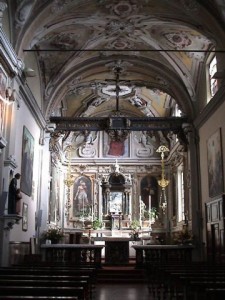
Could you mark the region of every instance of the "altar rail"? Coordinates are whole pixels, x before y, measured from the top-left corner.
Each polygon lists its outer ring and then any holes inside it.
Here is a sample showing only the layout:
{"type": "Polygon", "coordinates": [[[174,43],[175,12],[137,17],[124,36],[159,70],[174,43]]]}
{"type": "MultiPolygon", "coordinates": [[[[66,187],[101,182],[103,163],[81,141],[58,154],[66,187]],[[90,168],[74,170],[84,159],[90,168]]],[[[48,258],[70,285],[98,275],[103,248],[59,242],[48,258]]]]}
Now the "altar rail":
{"type": "Polygon", "coordinates": [[[42,260],[47,262],[54,263],[70,263],[76,265],[84,265],[93,266],[99,268],[101,267],[101,251],[105,247],[101,245],[81,244],[43,244],[41,246],[42,260]]]}
{"type": "Polygon", "coordinates": [[[138,268],[150,263],[158,263],[156,264],[171,262],[171,261],[187,263],[192,261],[192,251],[194,247],[191,245],[133,245],[132,247],[135,249],[136,253],[136,265],[138,268]]]}

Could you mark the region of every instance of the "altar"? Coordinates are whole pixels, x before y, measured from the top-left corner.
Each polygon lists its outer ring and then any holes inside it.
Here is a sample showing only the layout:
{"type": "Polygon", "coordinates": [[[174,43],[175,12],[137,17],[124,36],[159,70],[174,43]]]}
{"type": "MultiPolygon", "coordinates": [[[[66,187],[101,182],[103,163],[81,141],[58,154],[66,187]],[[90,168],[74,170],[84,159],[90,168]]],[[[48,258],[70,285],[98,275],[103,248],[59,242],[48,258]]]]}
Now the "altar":
{"type": "Polygon", "coordinates": [[[126,237],[103,237],[99,238],[99,237],[94,239],[95,243],[101,243],[105,250],[105,256],[103,253],[103,257],[105,257],[105,264],[116,265],[126,264],[129,263],[130,251],[129,251],[131,247],[133,239],[126,237]]]}
{"type": "Polygon", "coordinates": [[[90,237],[93,244],[95,245],[99,245],[103,246],[102,253],[102,257],[105,261],[105,264],[116,265],[126,264],[129,263],[129,259],[135,259],[136,253],[132,245],[142,245],[150,241],[150,233],[149,231],[141,233],[139,239],[134,239],[130,237],[131,230],[116,230],[114,231],[102,231],[101,234],[99,230],[97,233],[90,233],[96,235],[90,237]]]}

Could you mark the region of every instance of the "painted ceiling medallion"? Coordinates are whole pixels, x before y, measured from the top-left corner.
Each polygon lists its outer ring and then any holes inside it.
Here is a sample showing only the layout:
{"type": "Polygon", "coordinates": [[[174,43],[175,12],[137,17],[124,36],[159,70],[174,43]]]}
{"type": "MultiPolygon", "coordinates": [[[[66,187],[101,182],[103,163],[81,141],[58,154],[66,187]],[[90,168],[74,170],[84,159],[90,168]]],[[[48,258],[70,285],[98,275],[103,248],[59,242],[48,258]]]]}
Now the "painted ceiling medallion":
{"type": "Polygon", "coordinates": [[[116,40],[107,44],[106,48],[109,49],[120,49],[120,50],[124,49],[128,49],[133,47],[134,43],[130,41],[121,39],[116,39],[116,40]]]}
{"type": "Polygon", "coordinates": [[[187,34],[183,33],[179,33],[179,35],[176,31],[175,33],[168,33],[164,34],[164,36],[170,44],[178,49],[182,49],[191,45],[192,43],[191,39],[189,38],[187,34]]]}
{"type": "MultiPolygon", "coordinates": [[[[115,98],[116,94],[116,85],[108,85],[107,87],[103,87],[102,89],[102,93],[110,96],[114,96],[115,98]]],[[[122,85],[118,88],[120,88],[119,92],[119,96],[124,96],[130,94],[132,92],[132,88],[127,86],[122,85]]]]}
{"type": "Polygon", "coordinates": [[[136,5],[132,5],[127,1],[121,1],[113,7],[113,10],[116,15],[123,17],[125,17],[131,14],[132,13],[136,12],[137,8],[136,5]]]}
{"type": "Polygon", "coordinates": [[[55,37],[53,41],[51,41],[51,45],[57,47],[55,48],[63,49],[67,50],[74,49],[76,48],[77,44],[76,40],[80,38],[81,37],[76,34],[69,34],[63,33],[56,36],[55,37]]]}
{"type": "MultiPolygon", "coordinates": [[[[139,0],[131,0],[133,1],[127,0],[123,0],[125,1],[114,1],[114,3],[109,3],[111,4],[106,5],[106,8],[110,10],[110,13],[118,16],[122,18],[128,17],[134,14],[138,13],[138,12],[142,6],[141,1],[139,0]]],[[[110,2],[112,2],[111,0],[110,2]]]]}

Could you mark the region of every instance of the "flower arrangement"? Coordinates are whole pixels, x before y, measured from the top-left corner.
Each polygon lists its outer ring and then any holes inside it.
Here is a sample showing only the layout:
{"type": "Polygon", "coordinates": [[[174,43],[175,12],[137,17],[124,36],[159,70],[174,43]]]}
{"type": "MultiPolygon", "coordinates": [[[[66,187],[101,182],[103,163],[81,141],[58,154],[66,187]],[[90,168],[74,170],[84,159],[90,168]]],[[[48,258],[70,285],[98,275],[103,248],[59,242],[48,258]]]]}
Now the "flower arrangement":
{"type": "Polygon", "coordinates": [[[152,207],[151,210],[152,211],[145,210],[144,212],[144,216],[147,220],[148,219],[151,217],[152,222],[153,222],[158,219],[158,212],[156,207],[152,207]]]}
{"type": "Polygon", "coordinates": [[[99,229],[101,229],[103,227],[103,223],[98,219],[95,219],[92,223],[92,227],[94,230],[99,229]]]}
{"type": "Polygon", "coordinates": [[[178,233],[174,240],[175,243],[178,244],[192,244],[193,242],[193,236],[190,231],[186,228],[185,228],[180,232],[178,233]]]}
{"type": "Polygon", "coordinates": [[[133,229],[129,234],[131,238],[131,239],[136,240],[140,239],[139,238],[139,230],[133,229]]]}
{"type": "Polygon", "coordinates": [[[138,220],[133,220],[130,225],[131,232],[129,234],[132,239],[137,240],[139,239],[139,235],[140,223],[138,220]]]}
{"type": "Polygon", "coordinates": [[[130,229],[133,230],[135,230],[140,229],[141,225],[140,227],[140,222],[137,220],[133,220],[130,225],[130,229]]]}
{"type": "Polygon", "coordinates": [[[43,232],[42,235],[42,239],[45,240],[51,240],[52,243],[56,243],[60,241],[64,235],[61,229],[59,228],[49,228],[49,229],[43,232]]]}

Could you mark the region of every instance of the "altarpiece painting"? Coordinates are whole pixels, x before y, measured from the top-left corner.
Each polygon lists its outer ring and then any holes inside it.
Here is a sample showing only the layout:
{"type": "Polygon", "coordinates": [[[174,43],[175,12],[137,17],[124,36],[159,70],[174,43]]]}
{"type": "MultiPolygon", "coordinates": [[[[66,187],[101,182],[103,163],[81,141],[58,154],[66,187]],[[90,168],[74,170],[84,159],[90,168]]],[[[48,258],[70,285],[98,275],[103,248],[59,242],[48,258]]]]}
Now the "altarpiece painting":
{"type": "Polygon", "coordinates": [[[223,191],[223,176],[222,157],[222,153],[221,134],[221,130],[219,129],[208,139],[207,143],[207,147],[208,169],[208,173],[209,193],[209,197],[213,197],[222,193],[223,191]]]}
{"type": "Polygon", "coordinates": [[[74,183],[73,190],[73,218],[82,218],[87,219],[91,217],[92,217],[92,182],[90,178],[86,176],[78,176],[80,177],[76,178],[74,183]]]}
{"type": "Polygon", "coordinates": [[[26,195],[31,196],[32,192],[33,169],[34,148],[34,139],[28,129],[24,126],[23,130],[22,147],[22,155],[21,176],[21,189],[26,195]]]}

